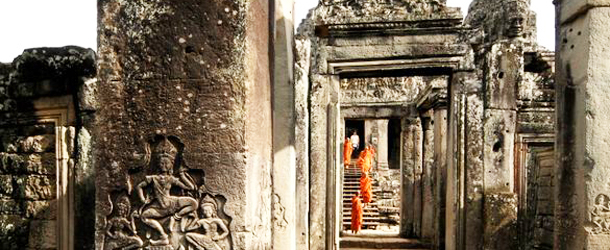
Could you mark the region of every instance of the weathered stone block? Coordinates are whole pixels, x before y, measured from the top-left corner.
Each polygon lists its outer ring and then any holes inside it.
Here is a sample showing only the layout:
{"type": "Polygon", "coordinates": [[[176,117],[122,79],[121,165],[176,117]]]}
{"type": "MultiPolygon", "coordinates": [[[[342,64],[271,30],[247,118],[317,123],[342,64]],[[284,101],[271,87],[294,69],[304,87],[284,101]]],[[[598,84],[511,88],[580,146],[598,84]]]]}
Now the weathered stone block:
{"type": "Polygon", "coordinates": [[[25,201],[24,204],[25,216],[28,218],[40,219],[44,219],[51,220],[56,219],[57,215],[57,203],[55,199],[51,201],[25,201]]]}
{"type": "Polygon", "coordinates": [[[21,170],[23,165],[25,161],[21,155],[8,153],[0,153],[0,173],[10,174],[14,174],[19,172],[19,170],[21,170]]]}
{"type": "Polygon", "coordinates": [[[516,119],[516,112],[508,110],[487,109],[485,113],[484,128],[484,137],[485,143],[484,147],[485,179],[485,192],[512,192],[514,160],[514,138],[516,119]]]}
{"type": "Polygon", "coordinates": [[[22,199],[33,200],[50,200],[56,198],[56,186],[55,181],[53,178],[46,176],[27,176],[23,177],[15,177],[15,182],[16,196],[22,199]]]}
{"type": "Polygon", "coordinates": [[[538,211],[539,214],[544,215],[553,215],[554,211],[554,202],[550,201],[538,201],[537,205],[538,211]]]}
{"type": "Polygon", "coordinates": [[[0,175],[0,198],[5,198],[12,197],[13,191],[14,191],[13,186],[12,179],[14,178],[10,175],[0,175]]]}
{"type": "Polygon", "coordinates": [[[541,200],[549,200],[553,199],[554,195],[554,189],[551,187],[539,187],[538,190],[538,199],[541,200]]]}
{"type": "Polygon", "coordinates": [[[517,198],[515,194],[509,193],[501,193],[503,194],[485,195],[485,249],[492,249],[496,250],[505,249],[507,250],[518,249],[518,241],[516,241],[518,225],[517,224],[517,198]]]}
{"type": "Polygon", "coordinates": [[[522,48],[513,44],[501,43],[492,46],[491,51],[487,56],[487,63],[489,68],[485,77],[486,83],[486,107],[502,109],[516,109],[517,97],[516,92],[519,80],[523,72],[522,48]]]}
{"type": "Polygon", "coordinates": [[[29,235],[29,224],[27,220],[23,219],[21,215],[0,215],[0,249],[7,250],[19,250],[23,249],[27,246],[29,235]]]}
{"type": "Polygon", "coordinates": [[[34,152],[38,153],[47,152],[52,152],[55,148],[55,135],[37,135],[24,137],[19,138],[16,143],[20,152],[32,153],[34,152]]]}
{"type": "Polygon", "coordinates": [[[56,175],[56,157],[55,153],[44,153],[42,154],[31,154],[27,156],[27,160],[24,165],[24,172],[30,174],[52,175],[56,175]]]}
{"type": "Polygon", "coordinates": [[[4,199],[0,200],[0,215],[21,215],[23,211],[19,205],[15,200],[9,199],[4,199]]]}
{"type": "Polygon", "coordinates": [[[57,247],[56,241],[57,237],[57,228],[56,221],[52,220],[34,220],[30,222],[29,241],[27,246],[31,249],[53,249],[57,247]]]}

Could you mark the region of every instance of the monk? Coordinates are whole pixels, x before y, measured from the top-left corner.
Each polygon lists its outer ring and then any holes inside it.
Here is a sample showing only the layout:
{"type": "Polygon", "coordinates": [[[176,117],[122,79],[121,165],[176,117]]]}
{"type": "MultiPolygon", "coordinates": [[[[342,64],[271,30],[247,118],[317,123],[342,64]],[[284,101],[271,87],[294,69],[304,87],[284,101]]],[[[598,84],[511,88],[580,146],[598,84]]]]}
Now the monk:
{"type": "Polygon", "coordinates": [[[360,192],[358,191],[352,198],[352,203],[351,224],[351,229],[352,233],[358,233],[361,229],[363,221],[363,209],[362,204],[360,200],[360,192]]]}

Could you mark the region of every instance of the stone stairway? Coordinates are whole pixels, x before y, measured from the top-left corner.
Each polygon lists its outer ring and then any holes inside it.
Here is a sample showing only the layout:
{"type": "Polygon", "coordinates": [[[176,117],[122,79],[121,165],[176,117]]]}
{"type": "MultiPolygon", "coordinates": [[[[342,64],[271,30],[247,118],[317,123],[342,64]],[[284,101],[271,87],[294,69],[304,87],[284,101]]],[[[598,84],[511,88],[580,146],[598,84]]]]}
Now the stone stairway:
{"type": "Polygon", "coordinates": [[[424,243],[416,239],[409,239],[387,236],[380,236],[376,235],[364,236],[358,235],[360,236],[352,236],[342,237],[340,240],[340,250],[355,250],[390,249],[422,250],[428,250],[432,248],[431,244],[424,243]]]}
{"type": "MultiPolygon", "coordinates": [[[[343,183],[343,230],[347,231],[351,229],[351,199],[357,192],[360,188],[360,182],[361,172],[359,168],[352,164],[349,168],[345,168],[344,172],[343,183]]],[[[371,203],[365,205],[364,208],[363,224],[362,229],[375,229],[379,224],[379,210],[375,194],[378,188],[373,180],[373,195],[371,203]]]]}

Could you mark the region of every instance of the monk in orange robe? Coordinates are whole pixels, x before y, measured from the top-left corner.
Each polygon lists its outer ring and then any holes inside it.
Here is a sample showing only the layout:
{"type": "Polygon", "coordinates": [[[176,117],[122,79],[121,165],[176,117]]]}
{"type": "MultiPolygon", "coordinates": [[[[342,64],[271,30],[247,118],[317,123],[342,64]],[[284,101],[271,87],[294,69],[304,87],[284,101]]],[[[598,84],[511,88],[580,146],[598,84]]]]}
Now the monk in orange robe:
{"type": "Polygon", "coordinates": [[[366,203],[370,203],[372,200],[372,182],[370,177],[369,177],[367,172],[363,172],[361,177],[360,180],[360,191],[362,195],[362,202],[366,204],[366,203]]]}
{"type": "Polygon", "coordinates": [[[353,152],[352,144],[350,142],[349,138],[346,138],[344,142],[344,158],[343,156],[344,165],[347,169],[348,168],[351,162],[351,156],[353,152]]]}
{"type": "Polygon", "coordinates": [[[363,221],[363,208],[359,195],[360,195],[359,190],[352,198],[352,203],[351,224],[351,229],[352,233],[358,233],[361,229],[363,221]]]}

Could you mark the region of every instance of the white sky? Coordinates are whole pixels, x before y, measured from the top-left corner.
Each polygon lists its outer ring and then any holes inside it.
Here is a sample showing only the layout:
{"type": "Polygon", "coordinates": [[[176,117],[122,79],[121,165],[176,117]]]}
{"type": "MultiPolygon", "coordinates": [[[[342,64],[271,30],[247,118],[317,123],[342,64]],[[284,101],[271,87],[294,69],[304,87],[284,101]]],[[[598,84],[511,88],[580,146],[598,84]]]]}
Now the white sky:
{"type": "MultiPolygon", "coordinates": [[[[0,62],[10,62],[26,48],[41,47],[57,47],[69,45],[75,45],[83,47],[97,49],[97,21],[96,0],[0,0],[0,62]]],[[[538,38],[540,44],[552,50],[554,49],[554,7],[551,0],[531,0],[533,9],[538,13],[538,38]]],[[[308,10],[317,4],[319,0],[295,0],[295,25],[299,24],[306,15],[308,10]]],[[[466,11],[471,0],[447,0],[449,6],[462,7],[462,13],[466,11]]]]}

